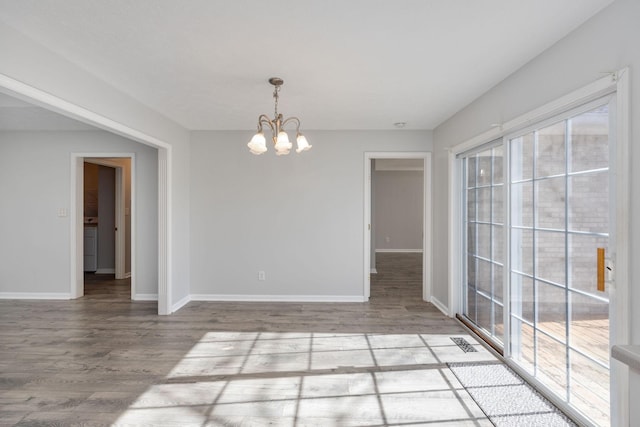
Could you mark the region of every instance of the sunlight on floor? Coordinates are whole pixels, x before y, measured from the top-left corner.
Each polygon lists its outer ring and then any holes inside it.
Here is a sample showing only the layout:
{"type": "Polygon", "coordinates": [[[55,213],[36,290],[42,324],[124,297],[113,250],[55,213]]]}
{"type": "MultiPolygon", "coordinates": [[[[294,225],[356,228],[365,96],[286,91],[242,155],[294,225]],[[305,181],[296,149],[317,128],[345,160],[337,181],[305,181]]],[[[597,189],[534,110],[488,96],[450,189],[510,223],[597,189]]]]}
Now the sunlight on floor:
{"type": "Polygon", "coordinates": [[[163,383],[152,386],[144,393],[121,415],[116,424],[129,424],[143,422],[147,424],[214,425],[240,424],[245,425],[405,425],[411,423],[428,423],[432,425],[487,426],[491,424],[446,366],[446,362],[496,361],[494,357],[471,337],[463,335],[478,351],[465,353],[446,335],[414,334],[310,333],[208,332],[172,370],[163,383]]]}

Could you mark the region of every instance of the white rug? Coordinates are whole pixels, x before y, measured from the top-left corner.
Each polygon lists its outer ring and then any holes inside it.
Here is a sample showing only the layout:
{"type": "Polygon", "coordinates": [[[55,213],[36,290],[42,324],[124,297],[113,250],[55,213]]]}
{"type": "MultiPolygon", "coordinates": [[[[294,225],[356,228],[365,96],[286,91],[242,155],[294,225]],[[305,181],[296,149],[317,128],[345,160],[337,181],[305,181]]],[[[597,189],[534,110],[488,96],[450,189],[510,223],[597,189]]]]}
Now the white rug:
{"type": "Polygon", "coordinates": [[[464,387],[495,426],[500,427],[518,427],[533,426],[556,427],[577,426],[573,422],[549,401],[504,364],[498,363],[489,364],[485,363],[449,363],[448,366],[464,387]]]}

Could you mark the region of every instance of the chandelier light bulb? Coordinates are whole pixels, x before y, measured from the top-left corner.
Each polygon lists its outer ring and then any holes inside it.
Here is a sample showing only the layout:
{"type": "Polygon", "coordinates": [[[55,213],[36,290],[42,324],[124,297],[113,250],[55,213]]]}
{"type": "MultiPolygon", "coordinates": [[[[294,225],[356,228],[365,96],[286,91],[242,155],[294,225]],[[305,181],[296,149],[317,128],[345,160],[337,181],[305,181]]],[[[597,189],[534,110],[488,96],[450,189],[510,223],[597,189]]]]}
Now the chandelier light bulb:
{"type": "Polygon", "coordinates": [[[301,153],[302,151],[306,151],[313,147],[308,143],[308,142],[306,138],[303,134],[298,134],[297,138],[296,139],[298,148],[296,150],[297,153],[301,153]]]}
{"type": "Polygon", "coordinates": [[[266,142],[263,132],[258,132],[252,137],[251,141],[247,144],[252,154],[259,155],[267,151],[266,142]]]}
{"type": "Polygon", "coordinates": [[[275,144],[275,148],[277,152],[285,151],[290,152],[288,151],[292,148],[292,144],[289,140],[287,133],[281,130],[278,134],[276,143],[275,144]]]}

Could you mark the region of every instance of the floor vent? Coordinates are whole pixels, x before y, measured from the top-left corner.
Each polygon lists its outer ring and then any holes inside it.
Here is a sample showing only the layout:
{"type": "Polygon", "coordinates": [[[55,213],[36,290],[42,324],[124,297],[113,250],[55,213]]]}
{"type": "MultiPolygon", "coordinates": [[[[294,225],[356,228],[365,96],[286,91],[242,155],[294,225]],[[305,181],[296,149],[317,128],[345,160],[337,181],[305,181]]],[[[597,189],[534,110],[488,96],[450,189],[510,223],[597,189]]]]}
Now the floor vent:
{"type": "Polygon", "coordinates": [[[450,337],[451,340],[462,349],[465,353],[470,352],[477,352],[477,351],[466,339],[458,337],[450,337]]]}

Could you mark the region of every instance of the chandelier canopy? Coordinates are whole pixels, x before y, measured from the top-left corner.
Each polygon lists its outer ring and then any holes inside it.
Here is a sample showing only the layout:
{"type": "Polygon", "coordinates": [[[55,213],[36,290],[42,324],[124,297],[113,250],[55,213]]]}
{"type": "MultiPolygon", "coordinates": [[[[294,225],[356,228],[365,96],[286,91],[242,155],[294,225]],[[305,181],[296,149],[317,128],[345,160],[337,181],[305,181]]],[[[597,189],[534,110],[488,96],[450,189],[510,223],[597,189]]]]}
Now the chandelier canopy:
{"type": "Polygon", "coordinates": [[[296,129],[297,153],[308,150],[312,147],[300,131],[300,120],[294,116],[284,119],[282,114],[278,112],[279,91],[283,83],[283,79],[276,77],[272,77],[267,81],[274,86],[273,96],[275,100],[275,106],[274,119],[270,119],[267,115],[263,114],[258,117],[258,132],[252,137],[251,141],[247,144],[252,154],[258,155],[267,151],[266,141],[263,130],[264,125],[268,126],[271,130],[272,134],[272,140],[276,151],[276,155],[286,155],[290,153],[292,145],[287,134],[283,129],[288,123],[295,123],[296,129]]]}

